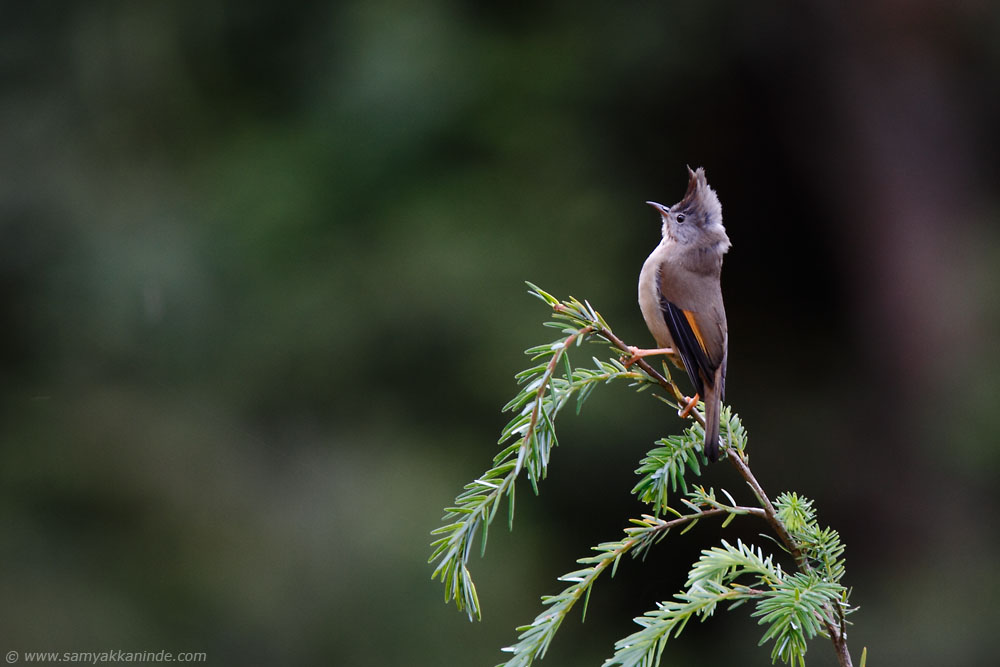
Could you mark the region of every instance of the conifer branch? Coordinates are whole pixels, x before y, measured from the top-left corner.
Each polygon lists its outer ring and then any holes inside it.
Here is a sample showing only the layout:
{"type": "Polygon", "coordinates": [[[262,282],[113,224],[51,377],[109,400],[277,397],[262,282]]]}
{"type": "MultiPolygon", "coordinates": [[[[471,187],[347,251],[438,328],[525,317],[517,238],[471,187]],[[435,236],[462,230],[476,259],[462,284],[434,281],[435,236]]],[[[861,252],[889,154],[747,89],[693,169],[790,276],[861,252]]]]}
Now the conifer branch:
{"type": "MultiPolygon", "coordinates": [[[[688,415],[693,423],[680,434],[660,439],[635,471],[642,476],[632,491],[653,510],[632,522],[623,539],[592,547],[596,554],[576,561],[584,567],[559,577],[570,584],[558,594],[541,598],[547,609],[519,631],[518,643],[503,650],[513,654],[505,667],[525,667],[544,656],[563,620],[581,599],[585,611],[594,582],[610,568],[613,576],[622,555],[644,556],[674,528],[683,526],[682,535],[704,517],[723,517],[723,527],[737,517],[749,515],[765,520],[793,561],[797,571],[789,574],[759,548],[739,542],[706,549],[690,571],[684,590],[635,621],[641,629],[616,643],[614,655],[604,666],[656,667],[669,638],[677,637],[691,618],[707,619],[722,602],[730,609],[750,601],[756,606],[751,615],[767,628],[760,643],[773,642],[772,660],[803,667],[809,640],[820,634],[830,637],[842,667],[852,667],[846,640],[846,616],[854,610],[848,605],[848,591],[840,582],[845,573],[844,548],[836,531],[818,525],[811,501],[792,493],[781,493],[773,503],[748,466],[747,435],[738,416],[724,405],[721,416],[726,442],[723,451],[750,488],[760,507],[739,505],[728,492],[688,484],[687,474],[700,475],[704,464],[704,417],[695,410],[688,415]],[[679,493],[680,502],[691,511],[683,514],[669,505],[670,496],[679,493]]],[[[664,364],[662,373],[640,358],[628,368],[622,361],[632,350],[588,303],[573,299],[561,301],[529,283],[530,293],[551,307],[554,319],[545,325],[560,329],[561,339],[526,350],[533,361],[545,360],[516,375],[521,391],[503,408],[516,414],[500,434],[502,449],[487,472],[466,486],[443,516],[444,525],[436,530],[430,562],[438,561],[432,576],[444,582],[446,598],[475,618],[480,616],[479,602],[468,568],[472,545],[481,529],[481,552],[485,552],[488,530],[505,496],[509,503],[508,522],[513,527],[515,482],[523,471],[535,493],[546,475],[552,449],[557,445],[555,418],[574,395],[578,412],[595,387],[622,379],[638,391],[657,386],[668,393],[660,399],[677,408],[688,403],[664,364]],[[593,356],[594,368],[572,367],[568,351],[588,340],[608,344],[618,357],[604,362],[593,356]]]]}

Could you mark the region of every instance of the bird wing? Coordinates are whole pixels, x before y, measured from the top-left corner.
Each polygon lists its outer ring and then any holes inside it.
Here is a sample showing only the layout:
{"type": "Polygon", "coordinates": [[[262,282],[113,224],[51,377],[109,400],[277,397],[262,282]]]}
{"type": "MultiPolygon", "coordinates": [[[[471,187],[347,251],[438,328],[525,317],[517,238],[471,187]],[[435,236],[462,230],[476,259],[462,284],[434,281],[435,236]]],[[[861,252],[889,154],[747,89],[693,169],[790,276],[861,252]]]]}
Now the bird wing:
{"type": "Polygon", "coordinates": [[[696,390],[701,396],[705,396],[705,381],[712,382],[718,365],[712,363],[705,346],[704,338],[695,313],[680,308],[662,296],[661,305],[666,323],[671,332],[675,347],[696,390]]]}
{"type": "MultiPolygon", "coordinates": [[[[713,387],[717,384],[717,370],[724,369],[718,376],[724,385],[726,360],[727,338],[725,315],[718,283],[701,284],[701,289],[691,289],[696,282],[707,278],[688,274],[683,280],[676,280],[677,276],[660,276],[660,304],[664,319],[670,331],[677,351],[696,391],[704,398],[706,386],[713,387]]],[[[718,387],[721,394],[725,387],[718,387]]]]}

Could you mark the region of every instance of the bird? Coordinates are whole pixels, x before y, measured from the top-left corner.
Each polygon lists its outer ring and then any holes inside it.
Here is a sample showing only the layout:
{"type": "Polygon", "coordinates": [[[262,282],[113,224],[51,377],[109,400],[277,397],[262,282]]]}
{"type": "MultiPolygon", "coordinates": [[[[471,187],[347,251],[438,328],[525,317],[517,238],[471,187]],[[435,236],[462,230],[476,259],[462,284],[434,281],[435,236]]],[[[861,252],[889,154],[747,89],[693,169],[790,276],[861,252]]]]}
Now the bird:
{"type": "Polygon", "coordinates": [[[631,363],[642,357],[658,354],[666,355],[674,365],[685,370],[697,394],[680,414],[685,417],[702,397],[705,405],[705,432],[704,453],[711,462],[718,461],[721,402],[724,398],[728,351],[728,326],[721,288],[721,271],[723,259],[731,244],[723,224],[721,204],[716,193],[709,185],[702,167],[693,171],[688,167],[688,188],[682,200],[672,206],[646,201],[660,214],[662,225],[662,240],[644,262],[639,276],[638,301],[645,322],[659,348],[644,350],[630,347],[631,363]]]}

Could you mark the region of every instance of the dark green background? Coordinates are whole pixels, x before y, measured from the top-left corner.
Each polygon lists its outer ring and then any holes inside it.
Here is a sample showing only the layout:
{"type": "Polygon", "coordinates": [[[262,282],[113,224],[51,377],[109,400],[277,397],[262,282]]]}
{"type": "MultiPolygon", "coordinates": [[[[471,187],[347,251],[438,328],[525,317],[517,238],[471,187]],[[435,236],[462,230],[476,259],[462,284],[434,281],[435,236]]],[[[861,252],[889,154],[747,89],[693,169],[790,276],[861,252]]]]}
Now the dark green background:
{"type": "MultiPolygon", "coordinates": [[[[685,191],[685,165],[704,166],[722,201],[732,246],[723,275],[731,332],[728,398],[749,429],[752,461],[766,489],[806,493],[848,544],[848,577],[859,611],[848,639],[855,654],[868,645],[871,665],[980,665],[994,660],[998,586],[998,240],[1000,12],[993,3],[897,2],[406,2],[274,3],[210,1],[194,3],[4,3],[0,49],[0,650],[206,651],[212,664],[493,665],[576,559],[644,509],[629,494],[639,458],[680,423],[653,399],[613,386],[594,394],[581,417],[568,416],[539,499],[522,487],[515,532],[493,531],[487,559],[473,563],[485,616],[478,625],[445,604],[425,562],[442,507],[490,462],[524,348],[551,338],[545,306],[526,295],[523,281],[590,300],[629,342],[649,345],[634,294],[639,267],[658,239],[659,223],[645,199],[674,203],[685,191]]],[[[584,626],[576,615],[565,624],[543,665],[599,665],[639,615],[682,585],[688,563],[721,532],[705,524],[598,584],[584,626]]],[[[666,651],[664,664],[770,664],[769,650],[754,647],[762,631],[742,608],[694,626],[666,651]]],[[[704,483],[749,497],[728,465],[710,468],[704,483]]],[[[760,543],[761,526],[745,519],[726,534],[760,543]]],[[[828,644],[815,642],[809,665],[834,664],[828,644]]]]}

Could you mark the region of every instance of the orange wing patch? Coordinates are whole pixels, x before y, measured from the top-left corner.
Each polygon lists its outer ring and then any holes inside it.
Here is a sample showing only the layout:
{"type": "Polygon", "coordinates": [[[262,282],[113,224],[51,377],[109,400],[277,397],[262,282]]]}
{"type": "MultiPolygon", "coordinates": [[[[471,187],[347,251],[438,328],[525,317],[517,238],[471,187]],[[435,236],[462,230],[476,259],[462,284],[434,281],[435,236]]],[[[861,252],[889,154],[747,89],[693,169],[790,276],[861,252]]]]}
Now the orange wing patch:
{"type": "Polygon", "coordinates": [[[707,352],[706,346],[699,328],[695,319],[695,313],[692,311],[682,310],[683,313],[702,350],[707,352]]]}

